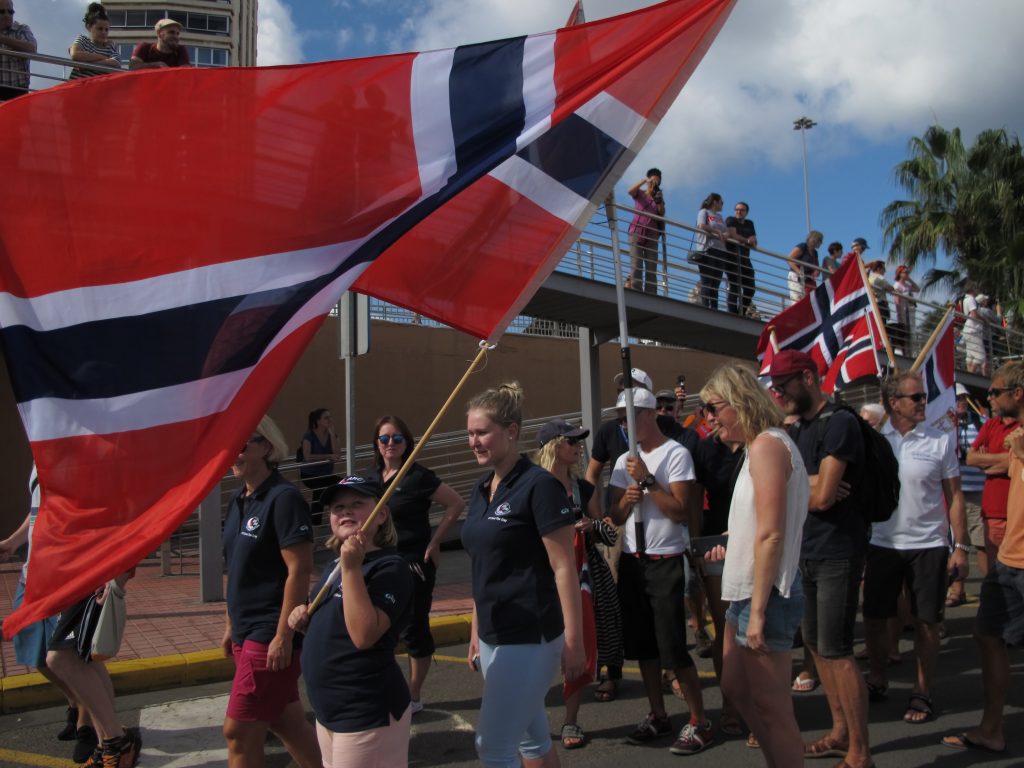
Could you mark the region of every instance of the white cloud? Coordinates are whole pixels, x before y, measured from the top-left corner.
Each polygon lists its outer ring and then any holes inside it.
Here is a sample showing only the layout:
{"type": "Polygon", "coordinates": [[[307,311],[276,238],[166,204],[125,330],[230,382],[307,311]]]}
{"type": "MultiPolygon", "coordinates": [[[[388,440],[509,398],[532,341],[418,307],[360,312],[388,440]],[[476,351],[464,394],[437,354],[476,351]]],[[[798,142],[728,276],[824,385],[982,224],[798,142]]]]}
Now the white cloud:
{"type": "Polygon", "coordinates": [[[261,66],[298,63],[303,57],[301,38],[296,29],[289,6],[282,0],[260,0],[258,6],[257,63],[261,66]]]}
{"type": "Polygon", "coordinates": [[[352,28],[344,27],[339,29],[336,36],[336,46],[339,51],[343,51],[353,39],[354,34],[352,28]]]}
{"type": "Polygon", "coordinates": [[[371,45],[375,44],[378,36],[378,28],[376,24],[368,23],[362,26],[362,32],[363,42],[366,44],[371,45]]]}

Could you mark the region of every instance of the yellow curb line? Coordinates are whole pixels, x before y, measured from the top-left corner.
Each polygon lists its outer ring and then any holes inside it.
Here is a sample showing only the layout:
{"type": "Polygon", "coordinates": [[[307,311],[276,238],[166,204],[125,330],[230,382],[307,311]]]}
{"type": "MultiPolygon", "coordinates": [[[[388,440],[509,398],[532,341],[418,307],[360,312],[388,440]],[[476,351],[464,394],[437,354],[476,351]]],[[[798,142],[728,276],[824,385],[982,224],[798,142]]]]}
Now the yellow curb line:
{"type": "Polygon", "coordinates": [[[26,766],[39,766],[43,768],[74,768],[76,765],[73,761],[36,753],[24,752],[0,748],[0,760],[26,766]]]}
{"type": "MultiPolygon", "coordinates": [[[[108,662],[107,667],[118,694],[135,693],[230,680],[234,673],[233,660],[224,657],[220,648],[195,652],[132,660],[108,662]]],[[[59,690],[37,672],[0,678],[0,712],[7,713],[62,704],[65,700],[59,690]]],[[[468,642],[471,629],[471,613],[431,618],[431,629],[438,646],[456,645],[468,642]]]]}

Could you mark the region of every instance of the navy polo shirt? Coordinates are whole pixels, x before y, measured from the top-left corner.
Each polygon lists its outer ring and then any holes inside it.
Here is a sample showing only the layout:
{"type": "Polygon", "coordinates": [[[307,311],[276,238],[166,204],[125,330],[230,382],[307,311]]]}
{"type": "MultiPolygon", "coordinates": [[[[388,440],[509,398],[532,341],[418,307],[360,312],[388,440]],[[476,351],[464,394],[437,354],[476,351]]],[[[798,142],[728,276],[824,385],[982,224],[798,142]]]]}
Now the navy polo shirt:
{"type": "MultiPolygon", "coordinates": [[[[411,552],[422,558],[430,542],[432,532],[429,517],[429,512],[433,502],[431,498],[441,484],[441,480],[434,472],[418,463],[414,463],[388,501],[388,506],[398,534],[397,548],[402,552],[411,552]]],[[[377,480],[386,488],[391,484],[391,480],[384,482],[378,469],[372,468],[362,476],[377,480]]]]}
{"type": "Polygon", "coordinates": [[[488,498],[493,472],[489,472],[474,488],[462,532],[462,542],[472,561],[472,587],[477,614],[479,638],[489,644],[531,644],[554,639],[564,632],[563,617],[554,577],[542,536],[559,528],[573,525],[572,503],[558,479],[522,455],[512,470],[501,482],[493,498],[488,498]]]}
{"type": "MultiPolygon", "coordinates": [[[[801,419],[790,429],[809,475],[818,475],[821,460],[830,455],[847,463],[842,479],[855,488],[861,479],[865,460],[864,445],[856,415],[844,410],[834,410],[830,404],[808,421],[801,419]],[[820,444],[817,438],[819,430],[818,419],[829,413],[820,444]]],[[[867,547],[868,529],[861,511],[857,507],[857,498],[852,494],[826,510],[810,512],[805,521],[801,551],[801,558],[814,560],[845,559],[862,556],[867,547]]]]}
{"type": "Polygon", "coordinates": [[[267,644],[275,637],[284,596],[284,588],[288,572],[280,550],[297,544],[313,541],[312,523],[308,506],[297,488],[275,471],[250,495],[246,497],[244,485],[234,494],[229,503],[223,531],[223,543],[228,575],[227,604],[234,642],[240,644],[247,640],[267,644]]]}
{"type": "MultiPolygon", "coordinates": [[[[307,694],[318,721],[333,732],[350,733],[389,725],[389,716],[399,719],[410,704],[410,694],[403,674],[395,659],[395,650],[401,633],[409,620],[413,590],[413,578],[408,565],[392,547],[368,552],[361,569],[371,603],[390,618],[390,626],[373,647],[361,651],[353,645],[344,617],[342,586],[339,579],[320,608],[312,616],[304,638],[301,661],[307,694]]],[[[311,594],[318,594],[334,566],[332,562],[311,594]]]]}

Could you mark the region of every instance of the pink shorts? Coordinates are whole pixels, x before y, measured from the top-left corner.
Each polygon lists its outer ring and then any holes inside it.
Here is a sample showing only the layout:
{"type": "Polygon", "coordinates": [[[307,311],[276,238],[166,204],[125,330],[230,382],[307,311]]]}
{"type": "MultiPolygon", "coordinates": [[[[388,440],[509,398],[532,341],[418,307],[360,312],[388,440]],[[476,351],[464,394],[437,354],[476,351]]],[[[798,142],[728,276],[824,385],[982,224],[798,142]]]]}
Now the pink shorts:
{"type": "Polygon", "coordinates": [[[282,671],[267,671],[267,657],[268,645],[247,640],[242,645],[234,644],[232,648],[235,670],[227,712],[228,717],[237,721],[274,723],[278,720],[287,705],[299,699],[297,682],[301,672],[299,649],[294,649],[290,666],[282,671]]]}

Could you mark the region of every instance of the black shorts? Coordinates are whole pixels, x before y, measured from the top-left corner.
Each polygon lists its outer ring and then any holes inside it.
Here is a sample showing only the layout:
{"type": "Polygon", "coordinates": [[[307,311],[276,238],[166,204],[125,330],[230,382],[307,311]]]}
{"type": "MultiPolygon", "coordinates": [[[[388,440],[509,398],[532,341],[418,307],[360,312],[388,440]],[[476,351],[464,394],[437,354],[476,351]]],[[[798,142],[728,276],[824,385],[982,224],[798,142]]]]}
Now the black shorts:
{"type": "Polygon", "coordinates": [[[413,568],[413,582],[414,586],[410,619],[401,637],[411,658],[424,658],[432,656],[435,650],[435,644],[430,628],[430,612],[432,604],[432,595],[436,578],[436,568],[431,561],[424,562],[423,552],[401,552],[402,557],[412,566],[419,566],[419,571],[413,568]],[[423,578],[419,577],[422,572],[423,578]]]}
{"type": "Polygon", "coordinates": [[[641,559],[631,554],[622,553],[619,564],[618,591],[621,609],[625,658],[641,660],[659,659],[662,669],[682,669],[694,665],[686,644],[686,622],[684,602],[685,586],[684,559],[682,555],[661,559],[641,559]]]}
{"type": "Polygon", "coordinates": [[[859,556],[844,560],[801,560],[800,565],[805,602],[805,611],[802,629],[804,642],[823,658],[838,659],[853,656],[853,643],[860,582],[863,571],[863,560],[859,556]]]}
{"type": "MultiPolygon", "coordinates": [[[[91,647],[92,637],[96,627],[96,620],[86,631],[86,637],[82,637],[80,632],[83,615],[86,607],[93,595],[91,594],[85,598],[61,612],[57,625],[52,635],[47,650],[77,650],[80,643],[91,647]]],[[[98,621],[98,611],[95,615],[98,621]]]]}
{"type": "Polygon", "coordinates": [[[949,553],[947,547],[942,546],[923,549],[901,550],[869,545],[867,552],[864,585],[863,614],[865,619],[889,619],[898,614],[897,601],[905,583],[910,595],[912,616],[925,623],[936,624],[942,621],[944,612],[944,603],[948,586],[947,566],[949,553]]]}
{"type": "Polygon", "coordinates": [[[1000,637],[1009,645],[1015,647],[1024,647],[1024,570],[1010,567],[996,560],[983,581],[980,592],[980,603],[976,618],[976,630],[978,634],[1000,637]]]}

